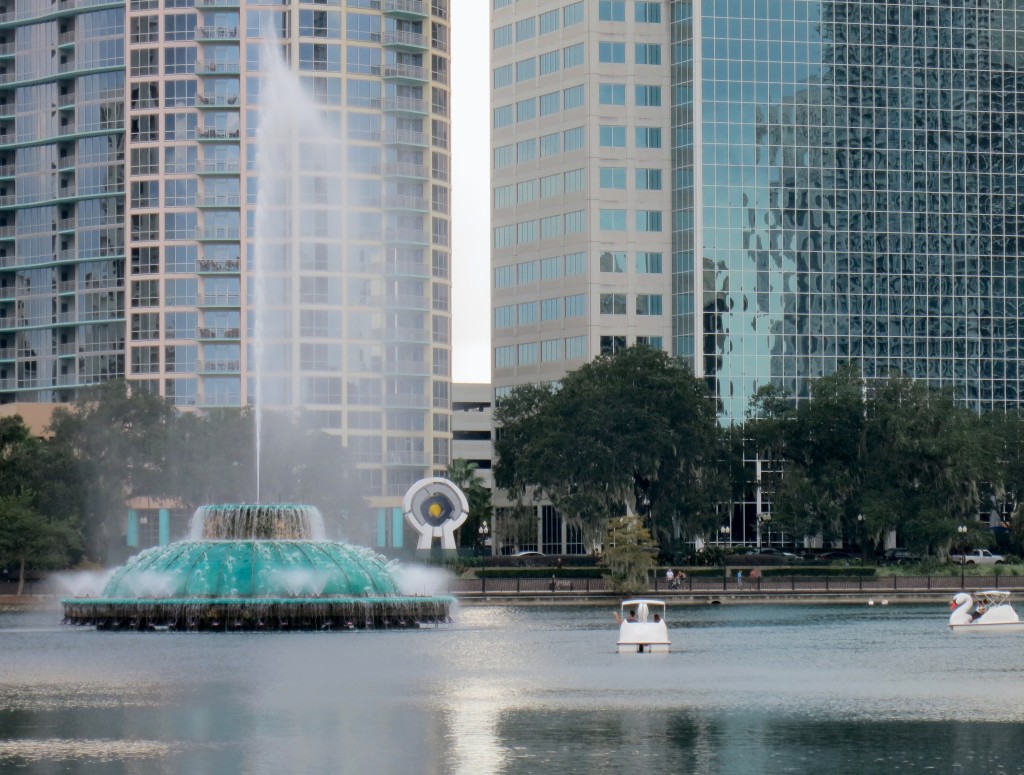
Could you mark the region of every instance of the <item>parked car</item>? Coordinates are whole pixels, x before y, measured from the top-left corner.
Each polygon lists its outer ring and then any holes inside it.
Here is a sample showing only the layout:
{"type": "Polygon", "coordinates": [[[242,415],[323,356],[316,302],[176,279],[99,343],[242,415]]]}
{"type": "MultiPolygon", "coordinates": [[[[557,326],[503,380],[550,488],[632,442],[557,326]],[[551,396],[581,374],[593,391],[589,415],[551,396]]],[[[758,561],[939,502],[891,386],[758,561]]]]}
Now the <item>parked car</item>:
{"type": "Polygon", "coordinates": [[[545,563],[545,557],[544,553],[537,551],[518,551],[513,556],[522,566],[529,567],[539,566],[545,563]]]}
{"type": "Polygon", "coordinates": [[[861,563],[863,559],[859,556],[848,552],[840,551],[830,551],[817,555],[816,559],[821,561],[832,562],[861,563]]]}
{"type": "Polygon", "coordinates": [[[915,563],[921,561],[921,556],[904,548],[893,548],[887,550],[878,558],[878,565],[902,565],[915,563]]]}
{"type": "Polygon", "coordinates": [[[804,560],[794,553],[773,547],[763,547],[755,552],[753,556],[764,556],[778,558],[791,563],[799,563],[804,560]]]}
{"type": "Polygon", "coordinates": [[[995,554],[988,550],[984,549],[975,549],[959,554],[949,554],[949,561],[955,564],[978,565],[997,565],[1006,563],[1005,555],[995,554]]]}

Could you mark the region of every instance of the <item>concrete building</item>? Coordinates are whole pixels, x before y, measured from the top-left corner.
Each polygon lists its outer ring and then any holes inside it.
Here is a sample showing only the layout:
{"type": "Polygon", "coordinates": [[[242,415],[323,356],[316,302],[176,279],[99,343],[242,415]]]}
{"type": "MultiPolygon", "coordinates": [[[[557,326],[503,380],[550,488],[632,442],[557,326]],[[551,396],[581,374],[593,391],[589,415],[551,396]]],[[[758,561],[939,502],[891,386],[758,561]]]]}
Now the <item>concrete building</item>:
{"type": "MultiPolygon", "coordinates": [[[[852,362],[869,378],[896,371],[940,387],[954,387],[977,409],[1018,408],[1024,395],[1020,240],[1023,203],[1017,181],[1022,160],[1020,18],[994,3],[779,0],[770,4],[729,0],[492,0],[493,295],[494,387],[497,396],[523,382],[550,381],[596,355],[642,340],[688,360],[722,400],[724,422],[742,420],[755,389],[770,382],[804,398],[812,380],[852,362]]],[[[743,508],[731,534],[736,541],[752,540],[760,496],[743,508]]]]}
{"type": "Polygon", "coordinates": [[[450,25],[448,0],[336,0],[329,4],[296,0],[266,6],[232,0],[0,0],[0,402],[68,402],[85,386],[122,376],[189,411],[254,403],[254,284],[258,193],[256,169],[261,79],[268,67],[266,43],[273,42],[307,94],[317,101],[339,163],[298,150],[293,185],[307,197],[283,220],[285,227],[262,261],[274,293],[267,314],[286,321],[283,335],[270,345],[277,361],[264,388],[266,407],[301,407],[350,447],[380,522],[382,542],[389,545],[403,493],[414,481],[443,469],[450,459],[451,310],[450,305],[450,25]]]}

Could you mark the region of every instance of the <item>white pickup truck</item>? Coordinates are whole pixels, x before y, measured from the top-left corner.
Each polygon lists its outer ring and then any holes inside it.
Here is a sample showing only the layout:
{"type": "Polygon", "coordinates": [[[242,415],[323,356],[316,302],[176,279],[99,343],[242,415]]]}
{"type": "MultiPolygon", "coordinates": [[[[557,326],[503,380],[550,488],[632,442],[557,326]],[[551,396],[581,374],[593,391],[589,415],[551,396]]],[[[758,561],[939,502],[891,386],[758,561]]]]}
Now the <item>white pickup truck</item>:
{"type": "Polygon", "coordinates": [[[994,554],[988,550],[982,549],[975,549],[962,554],[950,554],[949,561],[954,564],[985,565],[996,565],[1006,563],[1004,555],[994,554]]]}

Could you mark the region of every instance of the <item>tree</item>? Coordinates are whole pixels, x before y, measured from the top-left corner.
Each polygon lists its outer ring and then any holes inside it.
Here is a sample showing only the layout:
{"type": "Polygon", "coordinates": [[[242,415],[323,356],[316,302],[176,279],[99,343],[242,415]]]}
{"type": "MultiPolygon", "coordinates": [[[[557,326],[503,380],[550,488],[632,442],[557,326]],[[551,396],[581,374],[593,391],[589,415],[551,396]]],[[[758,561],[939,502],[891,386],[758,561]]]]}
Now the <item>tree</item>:
{"type": "Polygon", "coordinates": [[[639,517],[629,515],[608,520],[607,536],[600,564],[610,570],[609,582],[612,589],[620,593],[634,594],[646,591],[651,571],[655,568],[655,557],[657,553],[657,547],[650,533],[643,525],[639,517]]]}
{"type": "Polygon", "coordinates": [[[59,407],[54,411],[50,426],[54,443],[61,453],[74,460],[83,484],[82,499],[86,544],[89,554],[100,563],[124,553],[125,546],[122,535],[129,500],[138,497],[174,497],[178,479],[168,474],[177,461],[168,456],[169,442],[175,428],[176,412],[164,399],[141,389],[131,389],[125,381],[108,381],[86,392],[69,408],[59,407]]]}
{"type": "Polygon", "coordinates": [[[465,494],[468,502],[469,515],[466,521],[460,529],[460,542],[463,546],[476,544],[479,540],[479,529],[484,521],[490,521],[493,525],[493,508],[490,491],[477,474],[478,464],[457,457],[446,468],[445,476],[465,494]]]}
{"type": "Polygon", "coordinates": [[[642,515],[665,545],[708,530],[717,523],[716,506],[729,494],[729,447],[717,422],[716,406],[703,381],[694,378],[683,362],[641,344],[596,360],[566,375],[558,389],[528,385],[517,387],[499,403],[494,416],[500,428],[496,445],[495,482],[518,499],[548,497],[567,519],[575,520],[597,536],[609,518],[623,512],[642,515]]]}
{"type": "Polygon", "coordinates": [[[956,533],[956,525],[977,512],[984,483],[998,480],[994,439],[974,413],[956,403],[952,392],[929,389],[924,383],[897,376],[866,382],[854,367],[846,367],[811,384],[811,398],[797,403],[770,387],[756,395],[747,429],[760,455],[782,461],[781,476],[766,483],[771,493],[775,526],[796,535],[818,535],[827,540],[839,539],[878,542],[888,531],[898,531],[905,543],[917,549],[944,548],[956,533]]]}
{"type": "Polygon", "coordinates": [[[4,564],[16,564],[18,568],[18,596],[23,593],[27,569],[40,570],[65,567],[73,551],[80,548],[81,535],[71,520],[47,517],[38,511],[34,504],[36,494],[26,490],[16,494],[6,494],[0,498],[0,561],[4,564]]]}

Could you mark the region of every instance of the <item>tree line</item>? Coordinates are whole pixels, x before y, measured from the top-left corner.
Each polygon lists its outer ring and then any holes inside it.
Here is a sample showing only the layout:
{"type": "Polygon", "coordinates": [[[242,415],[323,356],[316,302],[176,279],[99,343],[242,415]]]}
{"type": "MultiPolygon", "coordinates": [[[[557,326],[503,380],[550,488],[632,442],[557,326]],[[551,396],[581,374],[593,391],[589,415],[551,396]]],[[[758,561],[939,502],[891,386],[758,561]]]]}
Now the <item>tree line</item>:
{"type": "Polygon", "coordinates": [[[329,536],[365,543],[370,540],[362,488],[340,438],[319,431],[304,414],[265,413],[260,433],[260,465],[257,473],[256,416],[250,408],[224,408],[203,413],[179,412],[159,396],[131,388],[125,381],[110,381],[90,390],[71,406],[55,408],[48,431],[39,439],[17,415],[0,419],[0,568],[23,579],[26,568],[36,571],[88,563],[106,565],[123,560],[128,550],[124,535],[127,507],[134,499],[145,498],[187,513],[206,503],[254,502],[260,500],[312,504],[322,511],[329,536]]]}
{"type": "Polygon", "coordinates": [[[942,553],[957,539],[983,546],[992,541],[987,519],[980,523],[979,514],[997,514],[1007,522],[1015,550],[1019,548],[1024,488],[1024,417],[1018,412],[974,412],[951,389],[936,390],[898,374],[867,381],[852,365],[812,382],[809,397],[797,398],[769,384],[754,396],[745,422],[722,425],[717,403],[704,380],[695,377],[681,360],[640,344],[591,362],[567,374],[559,385],[525,385],[514,388],[496,407],[495,482],[521,504],[545,497],[592,542],[603,541],[611,519],[630,515],[649,528],[663,556],[686,554],[695,538],[715,536],[730,514],[732,505],[760,486],[772,502],[772,531],[858,545],[866,554],[878,548],[892,530],[903,544],[924,553],[942,553]],[[767,461],[761,481],[755,481],[750,460],[767,461]],[[965,539],[957,531],[961,525],[970,529],[965,539]]]}

